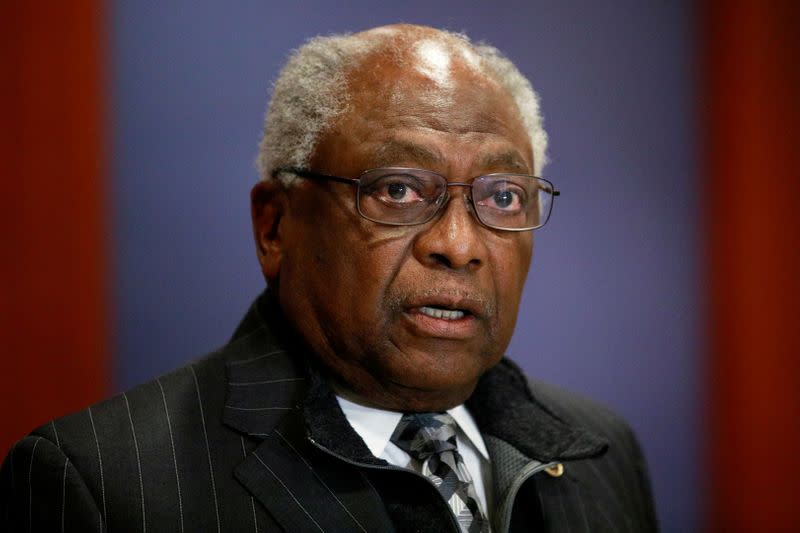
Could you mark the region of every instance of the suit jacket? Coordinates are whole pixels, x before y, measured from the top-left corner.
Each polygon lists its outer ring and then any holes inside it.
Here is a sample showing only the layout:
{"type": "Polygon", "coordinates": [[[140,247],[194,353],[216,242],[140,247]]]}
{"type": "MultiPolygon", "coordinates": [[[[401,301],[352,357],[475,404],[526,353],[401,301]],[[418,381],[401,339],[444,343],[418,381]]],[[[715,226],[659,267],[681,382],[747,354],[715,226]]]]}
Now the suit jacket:
{"type": "MultiPolygon", "coordinates": [[[[229,345],[185,367],[102,402],[39,427],[14,445],[0,470],[0,521],[7,531],[107,531],[111,532],[202,531],[458,531],[451,512],[431,482],[417,474],[374,457],[341,412],[325,374],[264,296],[251,307],[229,345]]],[[[526,379],[513,363],[505,359],[482,377],[467,405],[483,435],[492,461],[495,508],[492,519],[493,531],[653,531],[657,528],[642,454],[628,426],[609,411],[589,401],[540,382],[526,379]]]]}

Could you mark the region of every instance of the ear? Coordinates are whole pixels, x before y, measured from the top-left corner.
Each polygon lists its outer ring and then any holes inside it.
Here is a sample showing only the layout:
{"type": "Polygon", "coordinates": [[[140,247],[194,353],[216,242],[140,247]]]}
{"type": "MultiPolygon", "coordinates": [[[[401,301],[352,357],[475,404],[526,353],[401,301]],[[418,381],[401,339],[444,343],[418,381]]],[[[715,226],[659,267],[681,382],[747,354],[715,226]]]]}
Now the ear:
{"type": "Polygon", "coordinates": [[[264,278],[271,284],[275,282],[279,274],[283,251],[283,227],[288,205],[288,199],[285,187],[278,179],[263,181],[256,184],[251,191],[251,214],[255,241],[258,258],[264,278]]]}

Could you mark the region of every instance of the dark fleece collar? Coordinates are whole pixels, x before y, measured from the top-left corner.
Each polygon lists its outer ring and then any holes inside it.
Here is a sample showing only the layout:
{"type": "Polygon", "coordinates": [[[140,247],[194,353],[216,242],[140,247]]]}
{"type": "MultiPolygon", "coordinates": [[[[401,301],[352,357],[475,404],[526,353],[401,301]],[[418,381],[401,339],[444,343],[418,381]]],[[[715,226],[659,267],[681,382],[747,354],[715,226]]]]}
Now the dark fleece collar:
{"type": "Polygon", "coordinates": [[[341,409],[329,380],[324,374],[323,370],[314,362],[309,363],[309,388],[303,407],[307,436],[336,454],[360,463],[378,465],[388,465],[386,461],[374,457],[363,440],[350,425],[341,409]]]}
{"type": "Polygon", "coordinates": [[[585,458],[603,453],[608,445],[604,439],[580,427],[568,424],[547,406],[535,397],[526,378],[517,365],[505,357],[501,362],[482,376],[475,390],[466,403],[482,434],[492,435],[507,442],[529,457],[544,462],[585,458]]]}

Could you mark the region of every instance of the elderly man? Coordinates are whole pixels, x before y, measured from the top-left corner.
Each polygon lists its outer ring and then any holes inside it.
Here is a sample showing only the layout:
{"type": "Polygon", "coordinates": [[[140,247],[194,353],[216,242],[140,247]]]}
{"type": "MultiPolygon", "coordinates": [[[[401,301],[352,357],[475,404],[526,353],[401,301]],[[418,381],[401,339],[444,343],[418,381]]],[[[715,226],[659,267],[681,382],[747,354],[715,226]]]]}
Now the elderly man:
{"type": "Polygon", "coordinates": [[[464,36],[401,24],[356,34],[314,39],[294,53],[275,85],[258,158],[262,179],[252,191],[252,217],[258,257],[268,288],[249,311],[228,345],[186,367],[75,414],[47,423],[15,445],[2,467],[2,519],[9,531],[637,531],[652,531],[656,527],[642,455],[628,427],[606,409],[542,383],[528,380],[503,355],[512,334],[532,252],[533,232],[547,221],[557,190],[541,176],[546,142],[535,94],[527,80],[494,47],[471,45],[464,36]]]}

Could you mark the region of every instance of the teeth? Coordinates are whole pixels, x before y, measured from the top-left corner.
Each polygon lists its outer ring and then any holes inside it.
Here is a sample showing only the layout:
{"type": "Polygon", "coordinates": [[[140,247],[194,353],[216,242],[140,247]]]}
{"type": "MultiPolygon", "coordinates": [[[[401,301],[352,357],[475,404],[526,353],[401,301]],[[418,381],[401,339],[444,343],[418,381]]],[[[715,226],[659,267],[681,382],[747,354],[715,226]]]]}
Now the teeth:
{"type": "Polygon", "coordinates": [[[464,317],[465,313],[459,310],[445,310],[432,307],[424,306],[420,308],[420,312],[425,315],[430,317],[448,320],[455,320],[464,317]]]}

